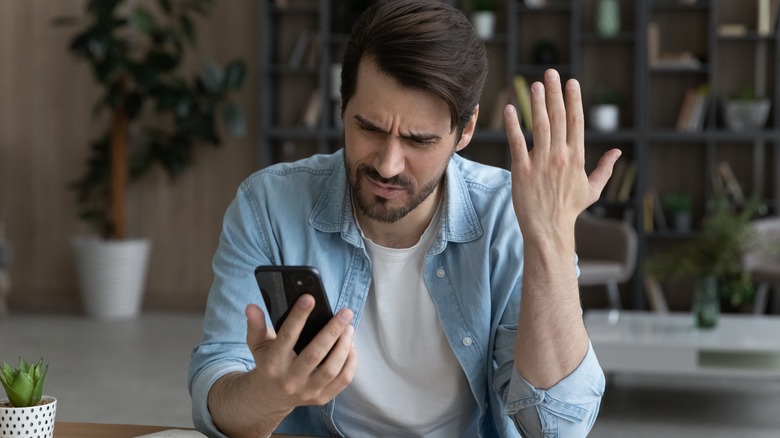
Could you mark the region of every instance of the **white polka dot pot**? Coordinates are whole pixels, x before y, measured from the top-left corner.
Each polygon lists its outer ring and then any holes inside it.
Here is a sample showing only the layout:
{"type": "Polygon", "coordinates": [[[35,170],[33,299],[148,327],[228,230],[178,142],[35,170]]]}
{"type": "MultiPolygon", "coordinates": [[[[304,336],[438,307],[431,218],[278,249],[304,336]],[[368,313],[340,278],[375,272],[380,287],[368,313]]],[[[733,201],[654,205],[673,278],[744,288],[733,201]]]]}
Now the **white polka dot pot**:
{"type": "Polygon", "coordinates": [[[35,406],[21,408],[5,406],[8,404],[8,399],[4,399],[0,400],[0,438],[49,438],[53,437],[55,423],[56,407],[57,400],[53,397],[45,396],[41,400],[46,403],[35,406]]]}

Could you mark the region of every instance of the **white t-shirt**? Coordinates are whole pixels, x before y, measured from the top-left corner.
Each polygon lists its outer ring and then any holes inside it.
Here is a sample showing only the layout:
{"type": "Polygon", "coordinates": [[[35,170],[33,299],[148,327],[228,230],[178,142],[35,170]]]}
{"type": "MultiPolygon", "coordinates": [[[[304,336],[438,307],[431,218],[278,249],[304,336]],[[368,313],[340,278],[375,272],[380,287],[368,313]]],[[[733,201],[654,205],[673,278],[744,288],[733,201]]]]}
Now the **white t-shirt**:
{"type": "Polygon", "coordinates": [[[355,337],[355,343],[358,354],[358,367],[352,383],[337,397],[334,416],[336,426],[348,437],[389,436],[456,437],[473,430],[478,411],[477,405],[465,376],[445,337],[433,302],[425,285],[422,272],[425,254],[434,239],[440,216],[439,211],[415,247],[403,249],[393,249],[380,246],[364,238],[368,252],[373,264],[373,280],[355,337]]]}

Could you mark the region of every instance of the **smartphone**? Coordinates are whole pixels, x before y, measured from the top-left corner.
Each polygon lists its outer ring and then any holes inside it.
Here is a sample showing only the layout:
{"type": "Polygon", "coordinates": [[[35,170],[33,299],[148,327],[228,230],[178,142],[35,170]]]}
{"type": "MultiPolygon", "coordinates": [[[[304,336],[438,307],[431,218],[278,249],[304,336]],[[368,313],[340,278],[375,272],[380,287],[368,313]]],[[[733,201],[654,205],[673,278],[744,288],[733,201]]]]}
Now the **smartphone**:
{"type": "Polygon", "coordinates": [[[258,284],[264,301],[275,330],[278,331],[287,317],[291,308],[302,294],[311,294],[315,300],[315,306],[308,318],[294,347],[294,351],[298,354],[302,351],[330,320],[333,316],[330,305],[317,269],[309,266],[270,266],[264,265],[256,268],[255,275],[258,284]]]}

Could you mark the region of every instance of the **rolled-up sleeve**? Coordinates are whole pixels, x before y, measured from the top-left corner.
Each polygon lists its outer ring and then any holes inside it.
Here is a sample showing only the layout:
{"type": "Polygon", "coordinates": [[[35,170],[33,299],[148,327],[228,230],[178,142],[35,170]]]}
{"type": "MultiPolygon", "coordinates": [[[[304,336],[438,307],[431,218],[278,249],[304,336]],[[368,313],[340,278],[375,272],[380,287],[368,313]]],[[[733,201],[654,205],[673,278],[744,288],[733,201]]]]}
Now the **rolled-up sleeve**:
{"type": "MultiPolygon", "coordinates": [[[[209,392],[213,384],[221,377],[232,372],[245,372],[251,369],[246,363],[238,362],[226,362],[222,361],[199,369],[190,369],[191,378],[189,383],[189,387],[192,400],[192,417],[195,428],[199,431],[206,434],[211,437],[227,437],[215,426],[208,407],[208,398],[209,392]]],[[[195,368],[200,361],[194,361],[190,367],[195,368]]],[[[201,356],[202,352],[199,353],[197,348],[193,356],[201,356]]]]}
{"type": "Polygon", "coordinates": [[[525,380],[518,372],[513,362],[507,362],[497,370],[496,381],[509,383],[500,387],[505,404],[504,410],[513,420],[518,429],[526,437],[543,437],[547,438],[560,437],[585,437],[591,429],[597,417],[605,386],[605,377],[591,344],[580,365],[569,375],[547,390],[536,388],[525,380]]]}

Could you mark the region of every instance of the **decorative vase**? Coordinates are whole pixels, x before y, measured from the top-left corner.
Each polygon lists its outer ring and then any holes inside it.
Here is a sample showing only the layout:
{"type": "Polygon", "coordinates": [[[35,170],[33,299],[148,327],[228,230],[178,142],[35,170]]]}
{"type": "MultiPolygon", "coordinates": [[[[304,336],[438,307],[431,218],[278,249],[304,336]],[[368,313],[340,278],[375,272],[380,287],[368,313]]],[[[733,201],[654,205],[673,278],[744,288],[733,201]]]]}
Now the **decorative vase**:
{"type": "Polygon", "coordinates": [[[546,6],[547,0],[524,0],[525,5],[530,9],[535,9],[542,8],[546,6]]]}
{"type": "Polygon", "coordinates": [[[695,327],[704,329],[713,328],[717,325],[720,312],[720,301],[718,295],[717,278],[711,275],[697,279],[696,282],[692,310],[694,317],[695,327]]]}
{"type": "Polygon", "coordinates": [[[72,242],[75,253],[82,300],[85,312],[90,316],[105,320],[134,320],[140,313],[142,302],[151,243],[148,239],[136,239],[117,241],[106,240],[93,237],[75,237],[72,242]]]}
{"type": "Polygon", "coordinates": [[[44,395],[41,399],[42,403],[35,406],[18,408],[10,406],[10,403],[7,398],[0,400],[0,437],[29,438],[49,438],[53,437],[57,402],[56,398],[44,395]]]}
{"type": "Polygon", "coordinates": [[[596,29],[601,36],[610,37],[616,35],[620,29],[620,11],[619,0],[600,0],[597,7],[596,16],[596,29]]]}
{"type": "Polygon", "coordinates": [[[481,39],[486,41],[492,39],[494,34],[496,16],[494,12],[490,11],[476,11],[472,13],[472,23],[477,34],[481,39]]]}

